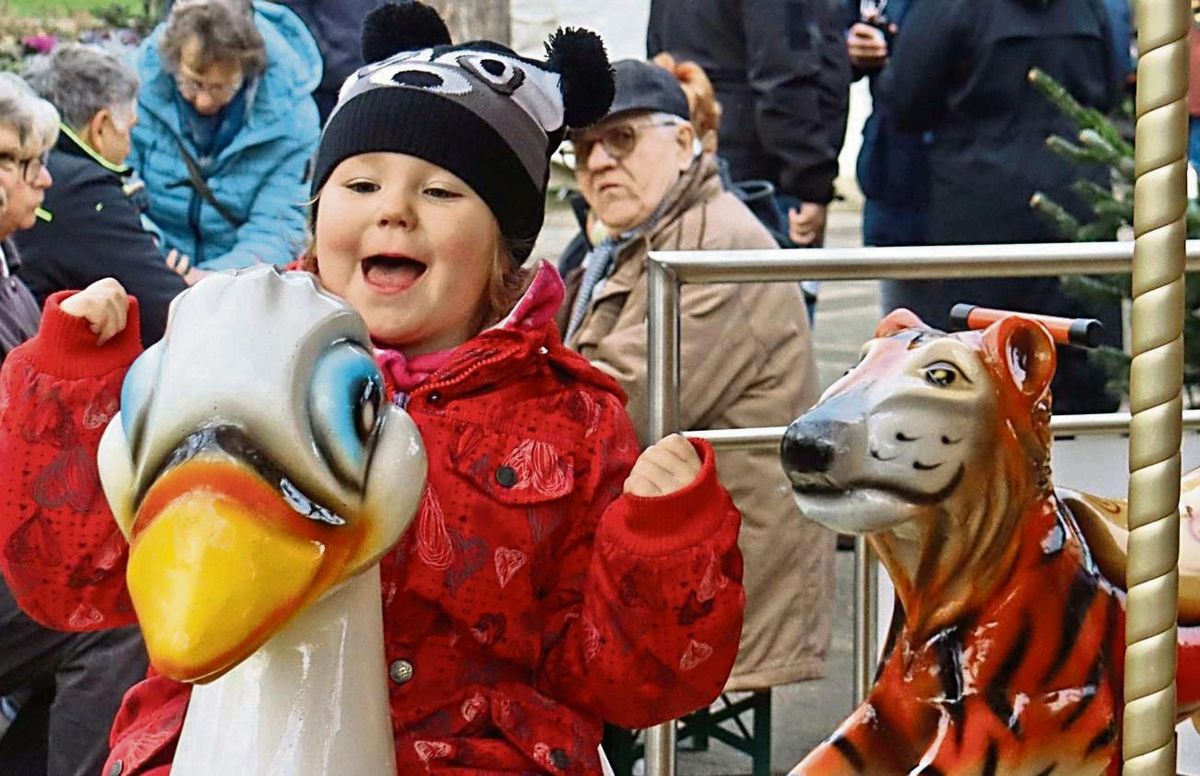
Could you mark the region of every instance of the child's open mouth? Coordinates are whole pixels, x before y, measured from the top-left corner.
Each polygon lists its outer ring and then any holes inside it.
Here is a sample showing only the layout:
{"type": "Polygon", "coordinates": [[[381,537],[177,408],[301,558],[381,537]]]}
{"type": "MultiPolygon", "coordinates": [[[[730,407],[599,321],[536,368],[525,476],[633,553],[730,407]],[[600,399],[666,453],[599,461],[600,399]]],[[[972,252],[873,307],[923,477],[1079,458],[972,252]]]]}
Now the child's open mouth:
{"type": "Polygon", "coordinates": [[[393,255],[375,255],[362,260],[361,265],[364,278],[369,286],[386,293],[394,293],[406,290],[416,283],[428,268],[423,262],[405,256],[393,255]]]}

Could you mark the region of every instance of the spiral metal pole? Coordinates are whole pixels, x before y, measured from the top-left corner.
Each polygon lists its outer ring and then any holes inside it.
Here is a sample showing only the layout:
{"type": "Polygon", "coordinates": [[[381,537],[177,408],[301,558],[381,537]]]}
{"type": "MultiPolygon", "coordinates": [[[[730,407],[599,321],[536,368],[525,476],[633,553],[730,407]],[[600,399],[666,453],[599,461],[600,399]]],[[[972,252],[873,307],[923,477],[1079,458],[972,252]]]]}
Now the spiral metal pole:
{"type": "Polygon", "coordinates": [[[1135,154],[1136,171],[1134,228],[1136,237],[1132,275],[1133,287],[1130,446],[1128,588],[1123,756],[1125,776],[1173,776],[1176,772],[1176,631],[1182,394],[1186,178],[1188,31],[1191,20],[1188,0],[1139,0],[1136,4],[1139,52],[1135,154]]]}

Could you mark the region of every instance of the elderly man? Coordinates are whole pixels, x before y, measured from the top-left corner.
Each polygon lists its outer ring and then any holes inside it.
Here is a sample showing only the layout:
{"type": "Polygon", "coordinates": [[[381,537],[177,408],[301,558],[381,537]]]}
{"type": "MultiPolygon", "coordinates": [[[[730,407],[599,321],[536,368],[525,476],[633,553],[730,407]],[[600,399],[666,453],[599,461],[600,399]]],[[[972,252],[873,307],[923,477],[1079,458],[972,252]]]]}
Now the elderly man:
{"type": "MultiPolygon", "coordinates": [[[[82,606],[71,623],[79,632],[66,632],[45,627],[17,607],[9,588],[37,583],[29,579],[5,578],[0,586],[0,696],[29,700],[0,744],[0,773],[45,773],[49,776],[94,776],[101,771],[107,751],[107,735],[124,691],[146,673],[147,660],[137,627],[93,631],[91,612],[82,606]],[[35,717],[48,706],[48,730],[35,717]],[[52,695],[53,701],[39,702],[52,695]]],[[[43,161],[58,136],[58,113],[14,75],[0,73],[0,189],[7,206],[0,218],[0,273],[0,357],[37,327],[37,308],[29,294],[7,268],[16,263],[10,239],[16,231],[30,228],[52,178],[43,161]]],[[[0,490],[0,506],[22,516],[11,536],[0,537],[11,554],[30,559],[52,557],[59,552],[43,522],[39,502],[75,505],[74,485],[88,468],[75,459],[71,440],[55,436],[65,426],[57,414],[66,410],[51,403],[18,423],[24,434],[53,439],[60,452],[59,475],[37,487],[36,503],[19,503],[0,490]]],[[[0,394],[0,413],[11,412],[14,405],[0,394]]],[[[22,462],[9,460],[0,449],[0,459],[8,466],[20,466],[22,462]]],[[[71,508],[85,511],[89,505],[80,504],[71,508]]],[[[70,341],[55,344],[69,349],[70,341]]]]}
{"type": "MultiPolygon", "coordinates": [[[[581,241],[588,253],[580,268],[568,274],[567,316],[560,320],[565,342],[618,381],[628,396],[627,409],[644,443],[649,443],[647,394],[646,261],[649,250],[718,250],[775,248],[768,231],[734,195],[722,189],[715,157],[697,144],[685,93],[669,71],[641,61],[625,60],[615,63],[616,95],[608,116],[590,128],[573,133],[577,178],[589,210],[581,241]]],[[[718,474],[744,516],[739,541],[745,560],[746,616],[739,655],[727,688],[755,691],[822,675],[832,624],[834,535],[800,516],[774,453],[737,451],[718,455],[718,474]]],[[[732,428],[781,425],[810,405],[817,395],[817,379],[802,293],[794,284],[726,284],[684,287],[681,298],[682,429],[732,428]]]]}
{"type": "Polygon", "coordinates": [[[137,119],[138,78],[132,69],[111,54],[97,48],[68,43],[31,66],[24,76],[33,89],[58,109],[61,119],[59,140],[46,162],[55,182],[47,194],[39,224],[15,237],[24,262],[20,275],[41,303],[54,291],[83,288],[104,277],[115,277],[140,303],[141,340],[147,347],[162,337],[170,301],[187,286],[183,278],[167,266],[154,236],[143,227],[142,215],[144,188],[124,162],[130,151],[130,133],[137,119]]]}
{"type": "Polygon", "coordinates": [[[11,350],[36,332],[39,319],[39,308],[26,286],[15,274],[20,265],[16,250],[10,239],[17,231],[33,226],[37,211],[52,180],[44,164],[44,154],[54,141],[57,118],[51,106],[36,98],[18,77],[0,73],[0,363],[11,350]]]}

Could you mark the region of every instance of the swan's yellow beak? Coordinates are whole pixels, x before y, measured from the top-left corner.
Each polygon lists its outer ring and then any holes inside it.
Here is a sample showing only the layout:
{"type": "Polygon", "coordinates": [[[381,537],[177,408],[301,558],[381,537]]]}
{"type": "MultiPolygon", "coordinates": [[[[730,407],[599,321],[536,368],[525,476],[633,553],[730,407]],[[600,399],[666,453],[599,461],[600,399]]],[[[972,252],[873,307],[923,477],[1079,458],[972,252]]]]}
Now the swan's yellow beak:
{"type": "Polygon", "coordinates": [[[298,513],[258,474],[234,459],[197,457],[172,469],[153,485],[139,508],[132,533],[127,578],[152,665],[159,672],[178,681],[205,682],[215,679],[254,652],[289,621],[295,613],[338,582],[362,535],[351,526],[318,523],[298,513]]]}

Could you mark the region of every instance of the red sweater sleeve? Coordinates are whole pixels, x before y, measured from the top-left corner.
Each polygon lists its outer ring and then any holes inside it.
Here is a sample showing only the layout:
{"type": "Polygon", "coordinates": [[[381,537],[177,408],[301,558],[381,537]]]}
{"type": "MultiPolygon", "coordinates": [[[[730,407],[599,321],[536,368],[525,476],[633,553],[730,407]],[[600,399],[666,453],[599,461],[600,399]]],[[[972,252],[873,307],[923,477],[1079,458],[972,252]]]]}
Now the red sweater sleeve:
{"type": "Polygon", "coordinates": [[[101,491],[95,458],[100,437],[117,410],[123,375],[141,350],[136,301],[132,301],[125,330],[99,348],[85,320],[64,314],[58,304],[72,292],[59,292],[48,298],[38,335],[10,353],[0,370],[0,460],[6,462],[0,473],[0,570],[17,602],[30,617],[50,628],[71,631],[101,630],[135,622],[125,583],[126,546],[101,491]]]}
{"type": "Polygon", "coordinates": [[[627,456],[615,456],[598,467],[602,473],[592,492],[583,494],[583,504],[608,504],[597,522],[584,520],[564,549],[562,585],[556,593],[561,604],[544,633],[545,655],[539,689],[568,704],[593,711],[607,721],[631,728],[648,727],[706,706],[718,696],[732,668],[738,648],[744,608],[741,555],[737,543],[741,517],[725,489],[717,482],[714,450],[705,442],[693,442],[702,460],[702,471],[690,485],[669,496],[648,498],[620,494],[638,444],[626,417],[614,434],[628,435],[608,447],[633,451],[627,456]]]}

